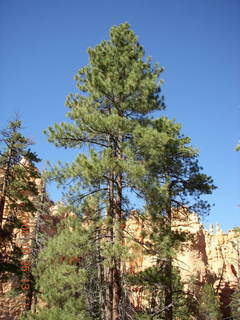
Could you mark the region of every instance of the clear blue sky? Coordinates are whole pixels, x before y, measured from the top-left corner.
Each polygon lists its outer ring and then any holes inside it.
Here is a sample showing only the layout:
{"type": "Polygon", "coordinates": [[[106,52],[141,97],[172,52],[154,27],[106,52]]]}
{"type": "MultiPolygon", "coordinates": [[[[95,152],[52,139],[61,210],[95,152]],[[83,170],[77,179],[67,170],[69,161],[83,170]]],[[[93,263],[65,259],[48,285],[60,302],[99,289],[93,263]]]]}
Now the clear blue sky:
{"type": "MultiPolygon", "coordinates": [[[[43,0],[39,1],[25,0],[1,0],[0,5],[0,106],[1,110],[0,127],[4,127],[16,111],[20,112],[25,128],[25,134],[32,137],[36,144],[33,148],[43,160],[40,168],[44,168],[44,161],[67,160],[74,158],[72,152],[57,149],[48,143],[41,131],[56,122],[64,121],[66,109],[64,105],[67,94],[76,91],[73,77],[78,69],[88,62],[86,49],[97,44],[104,39],[108,39],[108,31],[110,27],[128,21],[144,46],[147,54],[153,57],[154,61],[165,67],[163,93],[166,99],[167,109],[164,114],[182,123],[184,133],[192,138],[192,144],[200,150],[200,162],[206,173],[213,177],[218,188],[209,199],[215,206],[206,222],[219,222],[224,231],[240,224],[240,168],[239,163],[240,153],[235,152],[234,148],[240,136],[240,0],[145,0],[115,1],[43,0]]],[[[59,193],[52,187],[48,188],[53,199],[58,198],[59,193]]]]}

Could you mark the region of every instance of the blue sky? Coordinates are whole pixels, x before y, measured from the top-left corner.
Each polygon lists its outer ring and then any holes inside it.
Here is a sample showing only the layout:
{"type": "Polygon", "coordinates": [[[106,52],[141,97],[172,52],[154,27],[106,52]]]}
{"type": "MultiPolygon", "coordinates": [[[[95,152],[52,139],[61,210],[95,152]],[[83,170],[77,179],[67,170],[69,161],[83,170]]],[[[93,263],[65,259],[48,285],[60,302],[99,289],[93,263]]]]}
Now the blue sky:
{"type": "MultiPolygon", "coordinates": [[[[6,126],[8,120],[12,119],[15,112],[19,112],[25,127],[25,133],[35,141],[34,149],[43,160],[40,169],[44,168],[46,160],[71,160],[73,156],[72,150],[57,149],[48,143],[41,131],[56,122],[64,121],[67,109],[64,105],[66,96],[71,92],[77,92],[73,78],[78,69],[88,63],[87,48],[94,46],[104,39],[108,39],[108,31],[110,27],[128,21],[144,47],[147,55],[153,56],[153,62],[158,62],[166,69],[162,77],[165,81],[162,92],[165,97],[167,108],[162,114],[174,118],[181,123],[183,132],[192,138],[192,144],[200,150],[200,162],[205,172],[213,177],[218,189],[208,198],[211,203],[215,203],[210,216],[204,221],[208,227],[209,222],[219,222],[224,231],[240,224],[240,178],[239,154],[233,150],[240,137],[240,6],[239,0],[149,0],[111,1],[43,0],[39,1],[25,0],[0,1],[0,106],[1,110],[0,127],[6,126]]],[[[57,199],[59,194],[52,185],[48,189],[52,198],[57,199]]]]}

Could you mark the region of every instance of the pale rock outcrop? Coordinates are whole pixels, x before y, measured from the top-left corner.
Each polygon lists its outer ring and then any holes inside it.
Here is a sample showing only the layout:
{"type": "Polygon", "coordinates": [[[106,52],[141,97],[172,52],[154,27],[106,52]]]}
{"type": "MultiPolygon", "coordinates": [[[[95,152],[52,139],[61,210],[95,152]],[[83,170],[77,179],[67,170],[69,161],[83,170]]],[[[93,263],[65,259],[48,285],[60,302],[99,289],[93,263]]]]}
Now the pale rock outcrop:
{"type": "MultiPolygon", "coordinates": [[[[205,229],[198,216],[193,213],[186,213],[186,209],[173,219],[173,229],[180,230],[189,234],[191,239],[188,242],[183,244],[173,264],[179,269],[185,290],[192,291],[197,296],[202,286],[206,283],[212,283],[216,290],[219,294],[222,305],[221,309],[224,317],[230,316],[230,311],[228,305],[230,301],[230,297],[236,287],[238,281],[240,276],[240,232],[236,230],[230,230],[227,234],[222,231],[219,224],[217,224],[214,232],[214,225],[210,225],[209,231],[205,229]]],[[[129,272],[141,271],[153,265],[154,261],[153,257],[144,255],[142,250],[139,247],[134,253],[131,260],[127,264],[129,272]]],[[[142,244],[149,239],[140,238],[142,231],[146,229],[146,224],[134,213],[127,223],[127,229],[139,239],[142,244]]],[[[139,303],[145,304],[141,296],[141,290],[136,291],[133,296],[133,302],[136,306],[140,307],[139,303]]]]}
{"type": "MultiPolygon", "coordinates": [[[[223,232],[217,223],[215,231],[211,224],[209,231],[205,229],[199,218],[196,214],[186,214],[186,209],[182,214],[180,219],[175,217],[173,220],[173,229],[181,230],[191,235],[191,240],[184,244],[178,254],[174,263],[179,269],[186,290],[193,290],[193,283],[196,295],[204,283],[212,283],[219,292],[222,301],[225,306],[229,303],[231,294],[236,286],[238,278],[240,275],[240,255],[239,251],[240,241],[240,233],[231,229],[227,234],[223,232]]],[[[125,262],[122,270],[136,273],[154,265],[155,261],[151,255],[144,255],[144,251],[142,246],[146,245],[149,240],[143,232],[149,229],[148,223],[139,216],[136,211],[132,212],[125,225],[125,230],[129,237],[124,245],[129,246],[130,253],[128,261],[125,262]],[[136,240],[131,242],[129,239],[136,240]]],[[[8,297],[9,290],[16,285],[16,278],[12,282],[4,284],[0,296],[0,320],[15,320],[19,319],[20,310],[18,306],[21,299],[21,295],[13,299],[8,297]]],[[[41,219],[42,222],[38,229],[48,237],[52,237],[56,232],[58,223],[65,218],[65,214],[59,214],[58,206],[54,206],[53,203],[49,203],[50,208],[41,219]]],[[[132,288],[134,292],[132,301],[135,306],[140,306],[145,304],[144,293],[141,287],[132,288]]],[[[31,232],[34,234],[36,223],[35,218],[31,222],[31,232]]],[[[226,307],[223,311],[224,316],[228,316],[229,311],[226,307]]],[[[39,189],[44,187],[39,179],[38,183],[39,189]]]]}

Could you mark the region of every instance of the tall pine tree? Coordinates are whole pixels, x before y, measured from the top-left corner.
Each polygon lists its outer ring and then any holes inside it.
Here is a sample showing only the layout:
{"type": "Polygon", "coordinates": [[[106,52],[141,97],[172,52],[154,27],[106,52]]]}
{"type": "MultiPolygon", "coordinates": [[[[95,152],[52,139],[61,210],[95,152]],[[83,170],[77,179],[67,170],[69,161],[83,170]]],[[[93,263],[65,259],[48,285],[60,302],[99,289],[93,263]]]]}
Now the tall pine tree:
{"type": "Polygon", "coordinates": [[[20,215],[27,212],[30,214],[36,211],[33,201],[30,197],[37,196],[38,192],[35,182],[35,178],[39,178],[39,174],[34,165],[34,163],[40,161],[36,155],[36,154],[30,151],[29,146],[32,144],[30,140],[21,134],[22,127],[20,119],[14,121],[10,121],[7,128],[1,131],[0,136],[0,221],[1,253],[1,273],[5,273],[5,271],[13,272],[18,270],[16,264],[13,263],[16,257],[20,253],[13,241],[13,231],[16,227],[20,230],[25,227],[21,223],[20,215]],[[12,246],[12,250],[8,249],[12,246]]]}
{"type": "Polygon", "coordinates": [[[169,281],[165,288],[165,319],[172,320],[172,256],[170,247],[176,239],[172,232],[172,207],[183,208],[189,196],[210,193],[213,188],[211,178],[201,173],[196,160],[196,153],[189,145],[189,139],[181,136],[179,126],[166,118],[152,119],[154,112],[164,109],[163,98],[159,96],[161,82],[158,78],[163,70],[158,64],[152,65],[150,57],[145,59],[144,50],[127,22],[118,26],[111,27],[110,40],[102,42],[94,48],[88,49],[89,57],[89,64],[78,71],[75,79],[80,93],[68,95],[66,106],[70,109],[67,115],[74,123],[65,122],[49,127],[47,131],[49,141],[58,147],[71,148],[78,148],[80,152],[72,163],[54,165],[49,176],[60,184],[71,182],[67,195],[68,200],[80,213],[87,197],[95,195],[99,200],[98,209],[104,221],[100,231],[101,240],[99,244],[102,267],[100,274],[104,286],[103,297],[105,303],[101,311],[101,320],[121,320],[124,293],[122,279],[122,262],[124,258],[123,241],[125,236],[124,221],[128,216],[133,193],[142,198],[155,223],[159,229],[164,220],[165,244],[165,274],[169,281]]]}
{"type": "Polygon", "coordinates": [[[97,251],[95,238],[92,237],[94,229],[97,225],[83,226],[84,221],[78,217],[72,215],[63,220],[58,226],[58,230],[56,235],[48,240],[46,247],[39,253],[37,265],[33,271],[36,284],[35,289],[38,300],[43,305],[37,304],[37,309],[24,314],[21,319],[32,319],[41,320],[50,319],[54,320],[95,319],[99,319],[100,309],[98,290],[99,284],[97,278],[97,251]]]}
{"type": "Polygon", "coordinates": [[[84,153],[79,153],[76,159],[70,164],[55,166],[52,170],[52,175],[60,184],[71,179],[74,183],[70,188],[68,197],[72,203],[78,202],[89,195],[97,194],[101,200],[102,216],[106,213],[108,252],[103,258],[110,263],[104,265],[104,282],[106,286],[104,319],[111,320],[120,320],[120,307],[122,295],[121,272],[122,221],[128,213],[127,200],[127,192],[137,189],[138,179],[145,174],[145,165],[137,159],[132,147],[134,140],[134,132],[139,131],[141,127],[145,127],[144,122],[152,111],[163,109],[163,103],[159,97],[160,87],[159,76],[163,69],[158,65],[151,65],[150,58],[144,59],[144,50],[137,40],[137,38],[127,22],[118,26],[112,27],[110,31],[110,40],[102,42],[94,48],[88,49],[89,57],[89,64],[81,69],[76,76],[77,87],[83,94],[70,94],[67,99],[66,104],[71,110],[66,114],[74,123],[66,123],[56,124],[48,129],[49,141],[58,146],[69,148],[88,146],[88,150],[84,153]]]}
{"type": "Polygon", "coordinates": [[[173,259],[180,244],[187,239],[187,234],[179,232],[176,228],[176,223],[182,224],[181,220],[187,220],[188,216],[191,211],[200,214],[208,213],[210,207],[207,201],[201,200],[201,195],[210,194],[216,188],[213,184],[212,178],[203,173],[201,168],[198,163],[198,152],[191,147],[189,138],[181,134],[181,126],[165,118],[159,118],[148,123],[147,131],[142,130],[141,137],[136,140],[136,148],[135,152],[144,162],[148,173],[143,179],[141,185],[139,194],[146,200],[146,209],[152,223],[152,232],[151,239],[153,244],[152,249],[157,258],[159,271],[164,274],[165,282],[165,319],[170,320],[174,318],[174,304],[178,305],[173,299],[174,292],[173,277],[174,272],[173,267],[173,259]],[[152,128],[152,134],[149,136],[149,128],[152,128]],[[148,138],[149,144],[145,143],[148,138]]]}
{"type": "MultiPolygon", "coordinates": [[[[27,253],[27,247],[21,247],[21,242],[17,238],[17,234],[23,235],[28,233],[30,229],[30,222],[37,212],[37,204],[39,192],[38,188],[36,184],[36,179],[40,178],[39,173],[35,166],[36,162],[40,161],[36,154],[31,151],[29,147],[32,143],[30,139],[25,137],[21,132],[22,126],[20,119],[14,121],[10,121],[6,129],[0,131],[0,241],[0,274],[1,282],[12,280],[14,275],[18,276],[20,285],[20,279],[24,274],[21,262],[26,260],[23,255],[27,253]]],[[[31,302],[32,292],[32,283],[30,289],[26,294],[31,302]]],[[[29,269],[29,276],[31,279],[31,273],[29,269]]]]}

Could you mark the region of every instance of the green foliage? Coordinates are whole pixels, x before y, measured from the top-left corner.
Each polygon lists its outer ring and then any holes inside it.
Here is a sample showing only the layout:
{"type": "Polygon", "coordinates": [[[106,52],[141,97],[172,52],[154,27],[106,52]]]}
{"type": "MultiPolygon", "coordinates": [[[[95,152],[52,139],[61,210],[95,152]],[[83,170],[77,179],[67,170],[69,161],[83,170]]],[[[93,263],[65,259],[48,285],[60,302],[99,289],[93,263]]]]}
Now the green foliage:
{"type": "Polygon", "coordinates": [[[144,50],[128,23],[124,23],[119,26],[114,26],[110,31],[110,40],[102,42],[94,48],[88,48],[89,64],[78,71],[75,78],[77,87],[81,93],[68,95],[66,105],[69,109],[67,116],[72,122],[55,124],[47,129],[48,139],[58,147],[71,148],[80,148],[82,152],[78,154],[75,160],[71,163],[53,165],[47,177],[53,179],[61,185],[70,183],[65,195],[68,202],[81,216],[86,206],[84,200],[94,195],[98,200],[98,215],[105,218],[106,233],[100,231],[102,238],[100,252],[104,277],[102,288],[104,288],[103,296],[107,294],[104,299],[108,301],[106,313],[113,312],[113,283],[119,287],[116,294],[120,296],[114,300],[121,301],[121,263],[126,255],[126,249],[122,246],[123,236],[122,226],[131,206],[128,196],[129,192],[139,192],[142,177],[146,175],[145,165],[135,152],[134,148],[137,131],[146,128],[145,119],[149,119],[150,113],[164,108],[163,99],[159,96],[161,83],[158,78],[163,70],[158,64],[151,64],[151,58],[144,59],[144,50]]]}
{"type": "Polygon", "coordinates": [[[152,64],[150,58],[145,58],[145,52],[127,22],[110,28],[110,39],[102,42],[94,48],[88,48],[89,64],[79,70],[75,78],[79,93],[68,95],[66,105],[69,109],[67,116],[71,121],[53,125],[45,131],[49,141],[58,147],[73,148],[80,150],[73,162],[63,164],[59,161],[46,175],[50,179],[54,179],[60,186],[67,185],[66,200],[82,216],[88,205],[88,199],[93,196],[98,199],[96,208],[87,214],[90,221],[94,221],[96,212],[98,217],[105,217],[105,234],[103,226],[99,227],[101,236],[100,249],[101,265],[104,270],[104,282],[109,296],[105,299],[113,305],[113,284],[119,288],[117,300],[121,302],[121,262],[128,255],[122,245],[124,234],[122,225],[132,207],[129,194],[134,194],[143,200],[146,210],[151,218],[152,231],[149,238],[151,243],[148,253],[155,254],[158,259],[163,261],[164,278],[159,279],[153,269],[145,280],[150,288],[155,277],[165,289],[170,288],[175,279],[171,269],[171,260],[180,243],[186,239],[185,235],[171,231],[171,208],[180,209],[187,206],[192,210],[205,211],[209,209],[208,204],[200,199],[201,194],[210,194],[215,187],[210,176],[203,174],[197,160],[198,152],[191,147],[189,138],[182,135],[180,125],[164,117],[153,119],[153,113],[165,108],[163,99],[160,95],[161,82],[159,78],[164,69],[157,64],[152,64]]]}
{"type": "Polygon", "coordinates": [[[34,164],[41,160],[28,148],[32,144],[31,140],[23,136],[21,132],[22,128],[21,120],[9,121],[8,127],[0,132],[0,236],[1,240],[0,253],[0,272],[1,280],[4,281],[12,277],[13,273],[21,276],[20,263],[20,259],[22,255],[20,248],[16,245],[14,237],[14,230],[19,229],[23,226],[20,217],[22,213],[26,213],[31,216],[37,211],[34,201],[38,195],[38,191],[34,179],[39,178],[39,174],[34,164]],[[7,216],[3,214],[7,212],[7,216]]]}
{"type": "MultiPolygon", "coordinates": [[[[164,264],[159,264],[159,266],[153,266],[148,268],[141,272],[134,274],[127,274],[127,284],[134,290],[135,287],[142,288],[142,294],[145,298],[145,302],[144,309],[137,313],[138,314],[136,319],[164,319],[164,312],[165,308],[164,301],[164,288],[169,285],[168,280],[165,275],[164,268],[164,264]]],[[[194,316],[197,314],[196,301],[192,295],[184,292],[179,273],[179,269],[173,268],[171,278],[172,282],[173,300],[173,319],[184,320],[188,320],[190,316],[194,316]]]]}
{"type": "MultiPolygon", "coordinates": [[[[201,214],[208,213],[210,206],[207,201],[201,200],[201,195],[206,194],[211,194],[215,188],[212,178],[203,173],[201,168],[198,163],[198,152],[191,147],[190,142],[190,138],[183,136],[180,131],[180,126],[172,122],[165,118],[161,118],[152,121],[148,121],[145,129],[137,132],[135,146],[135,152],[145,165],[145,173],[138,181],[140,191],[139,192],[146,201],[146,209],[150,218],[151,232],[149,236],[150,242],[146,252],[147,253],[155,256],[156,261],[161,261],[162,284],[161,293],[162,296],[161,301],[165,300],[165,319],[169,320],[181,316],[181,319],[187,319],[190,313],[190,308],[187,307],[186,301],[191,302],[191,299],[182,292],[180,296],[176,295],[174,273],[172,262],[176,256],[178,249],[190,236],[186,233],[172,229],[174,219],[174,226],[180,225],[187,221],[188,214],[192,211],[201,214]],[[171,310],[168,313],[167,306],[171,306],[171,310]]],[[[149,286],[152,280],[149,278],[149,286]]]]}
{"type": "Polygon", "coordinates": [[[217,298],[213,287],[209,284],[205,284],[202,289],[199,305],[199,311],[201,319],[208,320],[217,320],[221,319],[219,302],[217,298]]]}
{"type": "MultiPolygon", "coordinates": [[[[70,111],[66,114],[74,123],[66,123],[56,124],[47,131],[49,141],[58,146],[68,148],[88,146],[88,152],[79,154],[71,164],[53,166],[50,176],[61,184],[71,180],[72,183],[67,196],[76,206],[86,195],[94,193],[98,194],[103,203],[108,200],[108,194],[107,187],[109,183],[109,174],[114,173],[114,180],[117,176],[122,175],[122,186],[124,190],[135,189],[138,180],[145,172],[144,166],[137,158],[131,147],[134,142],[134,132],[141,129],[143,120],[150,111],[163,109],[164,105],[158,94],[160,90],[160,82],[156,81],[163,70],[159,65],[151,65],[149,58],[144,62],[144,49],[138,42],[134,33],[128,24],[124,23],[117,27],[113,27],[110,31],[110,40],[102,42],[94,48],[88,49],[90,64],[79,70],[75,78],[78,88],[83,94],[70,94],[67,99],[66,104],[70,111]]],[[[125,194],[125,203],[127,203],[127,195],[125,194]]]]}
{"type": "Polygon", "coordinates": [[[82,221],[76,217],[69,217],[58,225],[58,232],[56,236],[49,240],[47,246],[41,252],[38,259],[38,263],[33,271],[36,281],[37,298],[45,304],[44,308],[39,307],[36,314],[28,313],[22,319],[51,319],[55,320],[60,319],[98,319],[99,310],[98,307],[97,281],[96,256],[96,247],[95,240],[92,236],[92,228],[85,229],[82,225],[82,221]]]}
{"type": "Polygon", "coordinates": [[[238,271],[237,269],[238,282],[237,286],[234,292],[231,297],[231,301],[230,305],[232,313],[233,319],[238,319],[240,316],[240,291],[239,272],[240,268],[239,251],[239,247],[240,243],[239,242],[240,238],[239,237],[240,231],[240,227],[236,227],[233,229],[236,233],[234,238],[231,242],[233,246],[233,248],[237,251],[238,255],[238,257],[237,262],[236,260],[238,271]]]}
{"type": "Polygon", "coordinates": [[[193,211],[199,213],[207,213],[209,209],[208,203],[200,198],[202,194],[211,194],[215,187],[212,178],[203,173],[198,163],[198,152],[190,146],[191,139],[181,134],[180,125],[164,117],[148,122],[148,127],[140,132],[136,131],[136,147],[135,152],[141,157],[145,164],[147,175],[144,176],[141,187],[143,195],[147,200],[147,208],[150,213],[155,214],[160,211],[163,212],[170,203],[171,208],[181,209],[186,206],[189,211],[193,211]]]}
{"type": "Polygon", "coordinates": [[[240,286],[238,283],[238,285],[231,297],[231,303],[230,303],[232,314],[234,320],[240,318],[240,286]]]}

